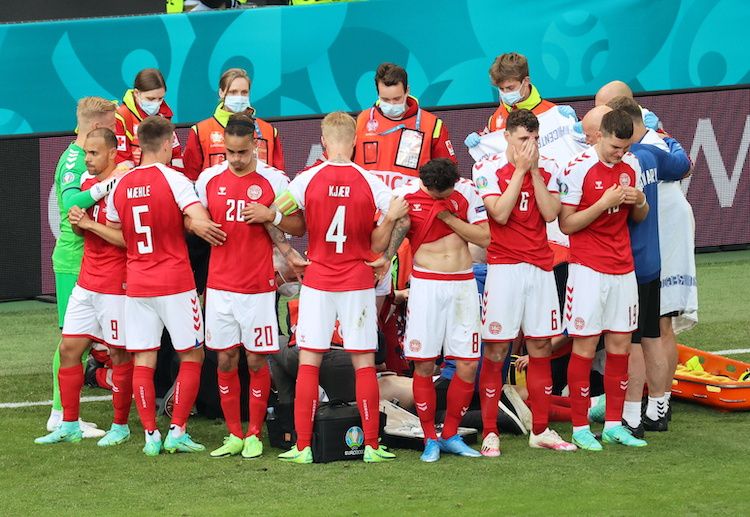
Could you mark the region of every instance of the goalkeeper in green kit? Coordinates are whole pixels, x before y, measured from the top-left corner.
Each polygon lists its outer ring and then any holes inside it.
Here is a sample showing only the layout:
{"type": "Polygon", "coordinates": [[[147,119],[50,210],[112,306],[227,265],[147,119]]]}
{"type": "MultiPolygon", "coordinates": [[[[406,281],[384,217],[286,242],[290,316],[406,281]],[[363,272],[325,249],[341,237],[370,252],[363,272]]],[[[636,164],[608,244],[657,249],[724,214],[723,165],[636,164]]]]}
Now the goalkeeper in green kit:
{"type": "MultiPolygon", "coordinates": [[[[60,232],[52,256],[52,260],[55,277],[59,327],[62,328],[69,297],[78,278],[83,252],[83,238],[74,233],[68,220],[68,211],[73,205],[84,209],[89,208],[109,193],[116,179],[114,175],[110,180],[95,185],[96,189],[81,191],[81,176],[86,170],[84,144],[87,134],[94,129],[101,127],[115,129],[116,105],[109,101],[98,97],[87,97],[79,100],[77,107],[78,134],[76,140],[70,144],[61,156],[55,170],[54,185],[56,197],[60,213],[60,232]]],[[[59,342],[53,360],[53,400],[52,409],[47,424],[47,431],[53,431],[62,422],[62,407],[57,375],[60,367],[59,342]]],[[[92,424],[82,423],[83,436],[89,438],[102,437],[105,433],[92,424]]]]}

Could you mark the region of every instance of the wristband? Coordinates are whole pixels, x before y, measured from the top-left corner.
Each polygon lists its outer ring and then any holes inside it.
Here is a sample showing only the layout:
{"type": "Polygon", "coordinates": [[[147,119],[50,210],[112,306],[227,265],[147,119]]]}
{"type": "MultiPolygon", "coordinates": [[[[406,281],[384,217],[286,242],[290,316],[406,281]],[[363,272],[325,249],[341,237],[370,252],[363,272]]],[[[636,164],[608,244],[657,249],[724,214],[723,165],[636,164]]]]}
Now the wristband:
{"type": "Polygon", "coordinates": [[[283,217],[283,215],[280,211],[276,211],[275,214],[274,218],[272,222],[272,223],[274,226],[278,226],[281,222],[283,217]]]}
{"type": "Polygon", "coordinates": [[[92,200],[98,201],[105,197],[112,189],[117,179],[116,175],[102,182],[97,183],[90,188],[92,200]]]}
{"type": "Polygon", "coordinates": [[[644,196],[644,201],[636,206],[636,208],[640,208],[638,209],[645,207],[647,203],[647,200],[644,196]]]}

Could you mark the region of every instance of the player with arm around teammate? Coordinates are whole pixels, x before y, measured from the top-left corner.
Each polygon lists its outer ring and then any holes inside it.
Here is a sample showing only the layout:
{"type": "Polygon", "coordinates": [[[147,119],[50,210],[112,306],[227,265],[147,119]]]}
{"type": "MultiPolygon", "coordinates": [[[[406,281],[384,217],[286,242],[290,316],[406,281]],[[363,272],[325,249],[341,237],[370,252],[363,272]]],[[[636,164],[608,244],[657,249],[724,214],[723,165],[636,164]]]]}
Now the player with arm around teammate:
{"type": "Polygon", "coordinates": [[[127,252],[127,282],[125,309],[125,326],[130,329],[126,341],[127,351],[134,353],[133,389],[137,410],[144,428],[146,441],[143,451],[147,456],[157,456],[163,449],[169,452],[196,452],[204,450],[204,446],[193,441],[184,429],[198,391],[203,357],[204,332],[201,308],[188,258],[184,235],[184,225],[213,245],[220,245],[226,236],[201,204],[190,181],[182,174],[164,165],[171,160],[174,126],[165,118],[153,116],[145,119],[139,126],[137,135],[142,149],[141,164],[120,178],[110,196],[107,220],[112,227],[121,229],[127,252]],[[172,343],[181,361],[175,387],[175,402],[170,430],[163,444],[156,422],[154,376],[158,351],[164,326],[169,331],[172,343]]]}

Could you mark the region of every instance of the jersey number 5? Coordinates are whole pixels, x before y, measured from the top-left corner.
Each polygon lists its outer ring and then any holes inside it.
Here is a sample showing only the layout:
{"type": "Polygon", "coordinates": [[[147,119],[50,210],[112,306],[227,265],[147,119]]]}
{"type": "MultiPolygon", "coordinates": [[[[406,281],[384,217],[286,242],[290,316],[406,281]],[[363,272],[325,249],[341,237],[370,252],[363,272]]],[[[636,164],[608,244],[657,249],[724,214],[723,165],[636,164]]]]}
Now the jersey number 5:
{"type": "Polygon", "coordinates": [[[137,247],[139,254],[148,254],[153,252],[153,247],[151,227],[142,223],[141,218],[141,214],[148,213],[149,207],[146,205],[138,205],[132,207],[132,211],[134,224],[134,228],[136,233],[143,236],[144,240],[138,240],[137,247]]]}
{"type": "Polygon", "coordinates": [[[326,233],[326,242],[331,242],[335,243],[335,254],[342,254],[347,237],[344,233],[346,207],[342,205],[337,207],[326,233]]]}

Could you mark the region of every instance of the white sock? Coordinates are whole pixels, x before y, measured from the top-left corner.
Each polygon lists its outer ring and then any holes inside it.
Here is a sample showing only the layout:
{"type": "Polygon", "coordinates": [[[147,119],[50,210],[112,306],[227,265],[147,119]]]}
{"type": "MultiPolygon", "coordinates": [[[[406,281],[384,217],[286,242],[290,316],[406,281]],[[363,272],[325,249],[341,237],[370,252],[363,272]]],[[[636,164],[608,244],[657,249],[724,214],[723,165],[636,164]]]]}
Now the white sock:
{"type": "Polygon", "coordinates": [[[590,408],[593,408],[597,403],[600,397],[601,396],[593,396],[595,397],[590,397],[590,408]]]}
{"type": "Polygon", "coordinates": [[[623,408],[623,413],[622,417],[630,427],[637,428],[641,423],[641,401],[625,401],[623,408]]]}
{"type": "Polygon", "coordinates": [[[161,436],[159,431],[158,429],[152,432],[145,431],[145,438],[147,442],[152,442],[161,441],[161,436]]]}
{"type": "Polygon", "coordinates": [[[654,420],[658,419],[666,414],[666,402],[664,396],[660,397],[654,397],[648,396],[648,402],[646,411],[646,415],[649,419],[654,420]]]}
{"type": "Polygon", "coordinates": [[[671,401],[671,396],[672,392],[670,391],[666,391],[664,395],[664,397],[667,405],[668,407],[671,401]]]}
{"type": "Polygon", "coordinates": [[[169,430],[170,435],[174,438],[180,438],[185,432],[185,428],[181,426],[178,426],[174,424],[170,425],[170,432],[169,430]]]}
{"type": "Polygon", "coordinates": [[[606,431],[612,428],[623,425],[620,421],[605,421],[604,426],[604,431],[606,431]]]}
{"type": "Polygon", "coordinates": [[[590,426],[586,425],[584,426],[573,426],[573,433],[576,433],[583,430],[590,430],[590,426]]]}

